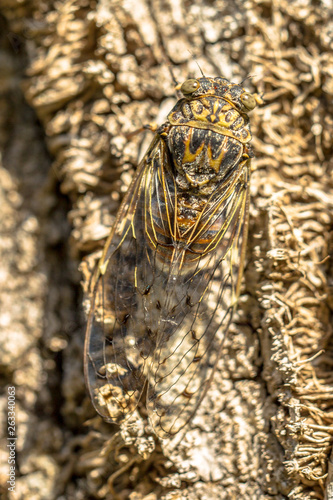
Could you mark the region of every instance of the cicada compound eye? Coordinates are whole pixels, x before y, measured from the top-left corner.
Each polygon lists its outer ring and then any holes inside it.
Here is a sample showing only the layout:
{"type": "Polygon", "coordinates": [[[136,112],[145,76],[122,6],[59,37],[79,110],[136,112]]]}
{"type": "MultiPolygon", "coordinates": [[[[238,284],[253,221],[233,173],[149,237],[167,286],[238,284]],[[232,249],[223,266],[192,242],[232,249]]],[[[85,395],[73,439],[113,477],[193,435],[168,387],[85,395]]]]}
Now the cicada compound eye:
{"type": "Polygon", "coordinates": [[[185,95],[191,94],[196,91],[199,87],[200,85],[199,81],[195,79],[191,79],[187,80],[182,84],[180,88],[181,92],[185,95]]]}
{"type": "Polygon", "coordinates": [[[241,94],[240,98],[243,105],[248,111],[252,110],[256,107],[257,103],[255,97],[251,94],[246,92],[242,94],[241,94]]]}

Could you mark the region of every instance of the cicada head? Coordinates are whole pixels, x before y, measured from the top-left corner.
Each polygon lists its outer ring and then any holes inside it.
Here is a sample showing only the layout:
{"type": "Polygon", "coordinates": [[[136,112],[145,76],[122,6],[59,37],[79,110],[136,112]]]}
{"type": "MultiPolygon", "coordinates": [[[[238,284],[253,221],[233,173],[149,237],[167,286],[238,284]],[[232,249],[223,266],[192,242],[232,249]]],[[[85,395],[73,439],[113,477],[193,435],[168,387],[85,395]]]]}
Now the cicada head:
{"type": "Polygon", "coordinates": [[[213,78],[205,77],[197,79],[189,79],[179,86],[177,86],[181,91],[186,99],[190,100],[206,96],[214,96],[222,98],[231,103],[235,108],[244,113],[247,113],[255,108],[259,101],[257,94],[252,94],[246,91],[241,85],[229,82],[227,79],[220,77],[213,78]]]}

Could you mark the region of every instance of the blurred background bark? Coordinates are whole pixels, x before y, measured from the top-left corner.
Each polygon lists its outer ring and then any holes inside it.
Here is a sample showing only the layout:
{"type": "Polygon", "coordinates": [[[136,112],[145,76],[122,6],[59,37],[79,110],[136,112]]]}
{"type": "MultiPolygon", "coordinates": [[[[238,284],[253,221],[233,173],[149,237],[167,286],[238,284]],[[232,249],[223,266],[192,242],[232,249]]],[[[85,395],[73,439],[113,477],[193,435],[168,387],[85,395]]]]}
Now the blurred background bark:
{"type": "Polygon", "coordinates": [[[333,429],[333,354],[331,318],[332,296],[332,232],[333,38],[332,3],[326,0],[254,0],[229,2],[225,0],[61,0],[0,0],[0,148],[1,254],[0,275],[1,375],[2,379],[1,494],[4,499],[78,499],[97,498],[138,500],[177,499],[318,499],[331,498],[331,474],[327,476],[333,429]],[[161,123],[176,100],[168,67],[170,63],[178,81],[200,74],[194,57],[207,76],[223,76],[237,83],[252,75],[244,84],[247,89],[264,93],[265,104],[251,115],[255,152],[251,188],[251,225],[243,290],[238,308],[212,388],[180,443],[160,442],[149,432],[143,409],[133,422],[120,428],[102,423],[92,408],[84,388],[82,358],[85,323],[78,267],[83,257],[83,288],[87,291],[87,280],[112,225],[119,204],[130,183],[138,161],[151,137],[134,136],[129,142],[124,136],[151,121],[161,123]],[[17,478],[15,492],[7,493],[8,453],[6,448],[7,386],[16,386],[17,478]]]}

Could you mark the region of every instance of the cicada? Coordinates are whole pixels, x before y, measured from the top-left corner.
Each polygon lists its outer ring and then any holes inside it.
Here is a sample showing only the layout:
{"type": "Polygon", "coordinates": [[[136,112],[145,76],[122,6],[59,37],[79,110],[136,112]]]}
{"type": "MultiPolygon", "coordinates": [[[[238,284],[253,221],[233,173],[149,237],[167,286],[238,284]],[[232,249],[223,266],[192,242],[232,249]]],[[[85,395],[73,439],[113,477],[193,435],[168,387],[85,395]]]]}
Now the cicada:
{"type": "Polygon", "coordinates": [[[241,86],[221,77],[189,79],[178,86],[183,96],[169,114],[165,123],[158,128],[150,146],[139,166],[135,177],[124,199],[94,275],[85,347],[85,377],[92,401],[98,413],[107,421],[121,424],[135,410],[144,392],[150,423],[160,437],[173,436],[190,421],[205,396],[222,352],[223,343],[236,305],[243,269],[248,228],[250,160],[253,155],[250,144],[251,136],[248,114],[258,103],[257,94],[250,94],[241,86]]]}

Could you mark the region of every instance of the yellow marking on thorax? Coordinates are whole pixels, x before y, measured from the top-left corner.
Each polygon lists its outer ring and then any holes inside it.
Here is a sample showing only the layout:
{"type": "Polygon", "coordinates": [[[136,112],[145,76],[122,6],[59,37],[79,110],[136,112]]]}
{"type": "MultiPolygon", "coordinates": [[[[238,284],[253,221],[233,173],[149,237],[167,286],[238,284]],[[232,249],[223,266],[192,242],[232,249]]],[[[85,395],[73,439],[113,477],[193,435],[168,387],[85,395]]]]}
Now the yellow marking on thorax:
{"type": "MultiPolygon", "coordinates": [[[[208,159],[208,163],[209,167],[213,169],[217,173],[219,172],[222,161],[229,149],[228,142],[228,137],[223,137],[223,143],[220,154],[214,160],[213,156],[213,152],[209,144],[206,149],[206,159],[208,159]]],[[[203,150],[205,145],[204,140],[195,153],[190,153],[190,136],[185,143],[185,150],[183,158],[183,163],[193,163],[201,154],[203,150]]],[[[190,175],[186,175],[188,181],[193,185],[193,180],[190,175]]],[[[208,180],[200,183],[196,182],[195,185],[201,185],[205,184],[210,181],[208,180]]]]}
{"type": "Polygon", "coordinates": [[[216,173],[217,174],[219,172],[222,161],[226,154],[229,150],[229,142],[227,137],[224,137],[222,146],[221,151],[218,157],[214,159],[213,158],[213,153],[210,146],[208,146],[207,150],[207,154],[209,158],[209,165],[216,173]]]}
{"type": "MultiPolygon", "coordinates": [[[[191,108],[194,116],[196,120],[200,121],[209,122],[213,122],[216,127],[231,128],[236,120],[241,116],[239,112],[229,103],[227,101],[221,108],[221,104],[217,99],[214,103],[212,110],[210,106],[211,103],[206,99],[202,99],[203,109],[199,111],[199,105],[196,100],[192,102],[191,108]],[[226,117],[227,113],[229,115],[229,119],[227,121],[226,117]],[[218,117],[218,121],[215,121],[216,117],[218,117]]],[[[244,126],[244,122],[242,119],[237,127],[238,130],[244,126]]]]}
{"type": "Polygon", "coordinates": [[[220,104],[218,100],[217,99],[214,103],[213,109],[213,113],[216,115],[218,111],[219,107],[219,103],[220,104]]]}
{"type": "Polygon", "coordinates": [[[208,99],[204,98],[197,99],[185,104],[190,106],[193,115],[193,119],[186,119],[187,114],[183,112],[183,117],[179,117],[175,118],[175,112],[168,115],[168,119],[171,125],[186,125],[193,128],[210,130],[219,134],[233,138],[244,144],[248,143],[251,139],[251,135],[240,112],[231,104],[225,100],[217,100],[212,104],[208,99]],[[235,127],[234,122],[241,117],[242,118],[235,127]],[[228,114],[228,120],[225,118],[228,114]]]}
{"type": "Polygon", "coordinates": [[[190,146],[191,136],[189,136],[185,143],[185,150],[183,158],[183,163],[193,163],[197,157],[198,156],[200,155],[203,150],[205,146],[205,142],[203,140],[199,148],[193,153],[190,152],[190,146]]]}

